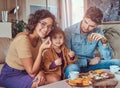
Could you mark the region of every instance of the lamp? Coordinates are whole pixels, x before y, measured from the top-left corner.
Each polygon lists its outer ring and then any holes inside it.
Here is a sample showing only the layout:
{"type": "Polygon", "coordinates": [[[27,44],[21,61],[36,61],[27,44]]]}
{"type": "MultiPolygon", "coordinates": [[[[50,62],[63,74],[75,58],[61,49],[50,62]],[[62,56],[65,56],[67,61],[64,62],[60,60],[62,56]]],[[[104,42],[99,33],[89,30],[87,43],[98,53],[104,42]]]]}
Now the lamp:
{"type": "Polygon", "coordinates": [[[16,7],[10,10],[8,14],[16,14],[17,10],[19,10],[19,6],[16,7]]]}
{"type": "Polygon", "coordinates": [[[16,14],[16,20],[18,24],[18,13],[19,7],[17,3],[19,2],[16,0],[16,7],[10,10],[8,14],[16,14]]]}

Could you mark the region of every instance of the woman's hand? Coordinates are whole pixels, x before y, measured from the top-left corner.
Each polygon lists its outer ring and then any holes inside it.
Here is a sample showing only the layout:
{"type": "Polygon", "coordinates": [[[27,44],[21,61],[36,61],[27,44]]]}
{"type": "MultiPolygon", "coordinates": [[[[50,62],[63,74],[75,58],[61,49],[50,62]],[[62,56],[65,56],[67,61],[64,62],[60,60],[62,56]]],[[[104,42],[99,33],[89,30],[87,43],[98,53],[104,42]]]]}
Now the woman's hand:
{"type": "Polygon", "coordinates": [[[42,51],[45,49],[49,48],[53,45],[52,44],[49,37],[41,44],[40,49],[42,51]]]}
{"type": "Polygon", "coordinates": [[[39,85],[44,85],[46,80],[45,77],[45,75],[43,71],[40,71],[37,75],[33,81],[37,83],[35,84],[37,85],[41,86],[39,85]]]}
{"type": "Polygon", "coordinates": [[[74,57],[75,55],[75,54],[71,49],[68,54],[70,57],[74,57]]]}
{"type": "Polygon", "coordinates": [[[89,61],[89,65],[95,65],[99,63],[100,61],[100,57],[95,57],[89,61]]]}

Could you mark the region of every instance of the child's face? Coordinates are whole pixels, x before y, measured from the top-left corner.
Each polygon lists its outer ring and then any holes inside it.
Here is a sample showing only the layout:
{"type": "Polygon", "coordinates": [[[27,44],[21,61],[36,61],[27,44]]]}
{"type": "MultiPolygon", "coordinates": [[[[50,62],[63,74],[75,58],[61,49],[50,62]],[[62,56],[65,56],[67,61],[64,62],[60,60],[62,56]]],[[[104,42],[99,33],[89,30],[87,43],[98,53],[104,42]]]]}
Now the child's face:
{"type": "Polygon", "coordinates": [[[60,47],[64,42],[64,36],[61,34],[56,34],[52,37],[51,41],[52,39],[52,42],[53,46],[58,47],[60,47]]]}

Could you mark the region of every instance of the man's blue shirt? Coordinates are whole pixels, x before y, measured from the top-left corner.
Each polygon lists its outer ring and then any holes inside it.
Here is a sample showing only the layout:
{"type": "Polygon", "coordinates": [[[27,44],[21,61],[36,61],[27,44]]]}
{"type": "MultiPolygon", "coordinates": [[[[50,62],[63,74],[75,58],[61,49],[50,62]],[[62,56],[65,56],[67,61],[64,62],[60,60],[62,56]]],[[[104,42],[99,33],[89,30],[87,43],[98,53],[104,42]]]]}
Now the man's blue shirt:
{"type": "Polygon", "coordinates": [[[100,42],[102,41],[90,41],[86,38],[92,33],[99,33],[103,35],[104,35],[102,30],[100,28],[96,28],[91,32],[88,34],[81,34],[80,31],[80,23],[76,23],[78,24],[73,25],[68,28],[65,29],[66,40],[65,41],[67,46],[72,50],[78,55],[78,62],[77,62],[80,67],[84,67],[87,66],[87,61],[94,58],[94,53],[96,48],[98,48],[99,51],[102,57],[103,58],[107,60],[112,59],[112,51],[110,47],[108,46],[102,46],[104,45],[100,42]]]}

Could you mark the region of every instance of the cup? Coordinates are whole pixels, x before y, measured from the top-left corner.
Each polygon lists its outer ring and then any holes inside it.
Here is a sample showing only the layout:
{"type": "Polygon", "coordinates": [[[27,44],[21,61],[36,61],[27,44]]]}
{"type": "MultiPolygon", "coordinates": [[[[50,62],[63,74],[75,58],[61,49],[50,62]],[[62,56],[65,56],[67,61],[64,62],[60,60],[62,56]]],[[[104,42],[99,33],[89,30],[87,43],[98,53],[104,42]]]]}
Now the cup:
{"type": "Polygon", "coordinates": [[[8,16],[8,11],[1,11],[2,17],[2,22],[7,22],[8,16]]]}
{"type": "Polygon", "coordinates": [[[116,72],[115,73],[115,79],[120,80],[120,71],[116,72]]]}
{"type": "Polygon", "coordinates": [[[68,78],[72,80],[77,79],[75,78],[79,78],[79,72],[77,71],[72,71],[68,73],[70,74],[69,75],[68,78]]]}
{"type": "Polygon", "coordinates": [[[110,68],[111,73],[113,73],[114,75],[114,73],[119,71],[120,69],[120,67],[116,65],[111,65],[110,68]]]}

